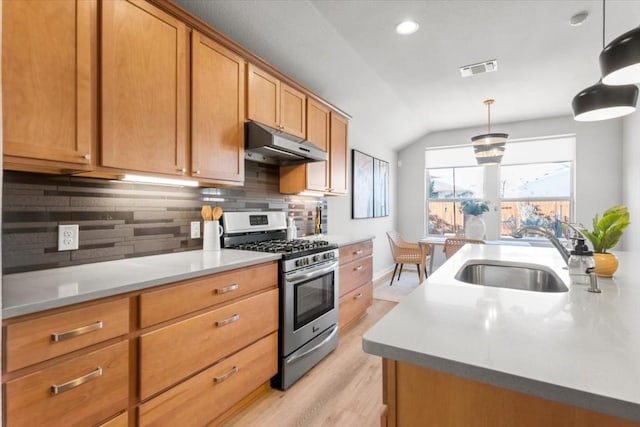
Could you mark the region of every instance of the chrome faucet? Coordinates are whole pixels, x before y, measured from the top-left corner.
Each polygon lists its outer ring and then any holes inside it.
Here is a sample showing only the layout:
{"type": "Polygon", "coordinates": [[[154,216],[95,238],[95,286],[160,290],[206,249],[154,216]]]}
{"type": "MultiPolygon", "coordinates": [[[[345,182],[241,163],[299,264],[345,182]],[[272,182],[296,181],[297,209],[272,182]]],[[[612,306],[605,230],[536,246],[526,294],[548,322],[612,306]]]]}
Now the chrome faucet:
{"type": "MultiPolygon", "coordinates": [[[[548,230],[541,227],[531,226],[522,226],[513,232],[511,236],[515,238],[521,238],[528,233],[533,234],[540,235],[547,238],[560,253],[565,263],[568,264],[570,253],[555,236],[553,233],[548,230]]],[[[573,226],[569,225],[573,229],[577,231],[573,226]]]]}

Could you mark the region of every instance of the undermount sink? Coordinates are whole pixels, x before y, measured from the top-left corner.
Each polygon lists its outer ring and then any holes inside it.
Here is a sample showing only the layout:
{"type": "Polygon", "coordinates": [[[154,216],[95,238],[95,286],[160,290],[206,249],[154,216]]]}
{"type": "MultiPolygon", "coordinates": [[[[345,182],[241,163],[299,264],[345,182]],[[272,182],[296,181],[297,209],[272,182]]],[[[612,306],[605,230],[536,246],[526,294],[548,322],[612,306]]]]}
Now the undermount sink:
{"type": "Polygon", "coordinates": [[[522,290],[541,292],[567,292],[568,288],[560,278],[553,272],[543,266],[538,266],[530,264],[511,263],[481,260],[483,261],[472,261],[464,265],[455,276],[455,279],[466,283],[486,286],[499,287],[522,290]]]}

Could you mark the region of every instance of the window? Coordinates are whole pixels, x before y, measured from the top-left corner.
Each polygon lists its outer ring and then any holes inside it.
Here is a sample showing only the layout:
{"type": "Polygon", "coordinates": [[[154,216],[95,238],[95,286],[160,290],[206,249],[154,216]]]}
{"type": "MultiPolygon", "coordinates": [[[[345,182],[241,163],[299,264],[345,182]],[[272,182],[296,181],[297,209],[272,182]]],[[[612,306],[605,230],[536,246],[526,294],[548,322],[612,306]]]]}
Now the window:
{"type": "Polygon", "coordinates": [[[475,162],[472,151],[468,153],[464,147],[433,150],[427,164],[433,167],[427,168],[427,210],[428,214],[427,223],[427,234],[459,234],[463,232],[464,224],[463,215],[460,211],[460,203],[467,199],[484,199],[484,174],[485,168],[481,166],[474,166],[475,162]],[[448,167],[439,167],[446,164],[448,167]]]}
{"type": "Polygon", "coordinates": [[[487,230],[495,230],[492,237],[507,236],[522,225],[539,226],[550,230],[560,237],[562,230],[559,220],[570,221],[573,216],[575,138],[571,136],[521,141],[509,141],[501,166],[475,166],[471,145],[446,148],[428,149],[426,153],[427,177],[427,234],[462,234],[464,230],[463,215],[460,211],[460,202],[464,200],[486,200],[498,214],[485,214],[485,222],[494,220],[496,224],[487,224],[487,230]]]}

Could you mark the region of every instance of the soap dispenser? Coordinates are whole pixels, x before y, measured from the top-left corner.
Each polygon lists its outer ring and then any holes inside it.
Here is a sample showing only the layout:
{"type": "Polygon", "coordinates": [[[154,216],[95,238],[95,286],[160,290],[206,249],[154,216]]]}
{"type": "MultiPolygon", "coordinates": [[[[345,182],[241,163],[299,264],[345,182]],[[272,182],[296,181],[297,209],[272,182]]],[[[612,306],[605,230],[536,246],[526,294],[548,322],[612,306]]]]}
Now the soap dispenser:
{"type": "Polygon", "coordinates": [[[575,247],[571,252],[568,262],[568,266],[571,284],[580,284],[591,285],[591,278],[594,274],[595,264],[592,251],[590,251],[586,244],[584,238],[578,238],[575,247]]]}
{"type": "Polygon", "coordinates": [[[293,218],[294,217],[288,217],[287,220],[288,220],[288,224],[286,232],[287,236],[287,240],[292,240],[297,239],[297,229],[294,223],[293,218]]]}

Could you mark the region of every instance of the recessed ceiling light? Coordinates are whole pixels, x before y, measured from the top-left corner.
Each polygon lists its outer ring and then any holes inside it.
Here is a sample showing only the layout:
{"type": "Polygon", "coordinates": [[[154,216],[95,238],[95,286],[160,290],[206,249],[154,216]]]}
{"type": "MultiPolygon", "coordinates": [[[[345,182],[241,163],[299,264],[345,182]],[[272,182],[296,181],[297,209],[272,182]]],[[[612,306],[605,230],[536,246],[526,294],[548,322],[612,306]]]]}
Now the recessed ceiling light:
{"type": "Polygon", "coordinates": [[[419,28],[419,24],[416,22],[411,20],[407,20],[402,22],[396,26],[396,32],[401,35],[407,35],[415,33],[419,28]]]}
{"type": "Polygon", "coordinates": [[[573,26],[579,26],[583,24],[586,20],[588,17],[588,12],[584,11],[573,15],[570,19],[570,25],[573,26]]]}

